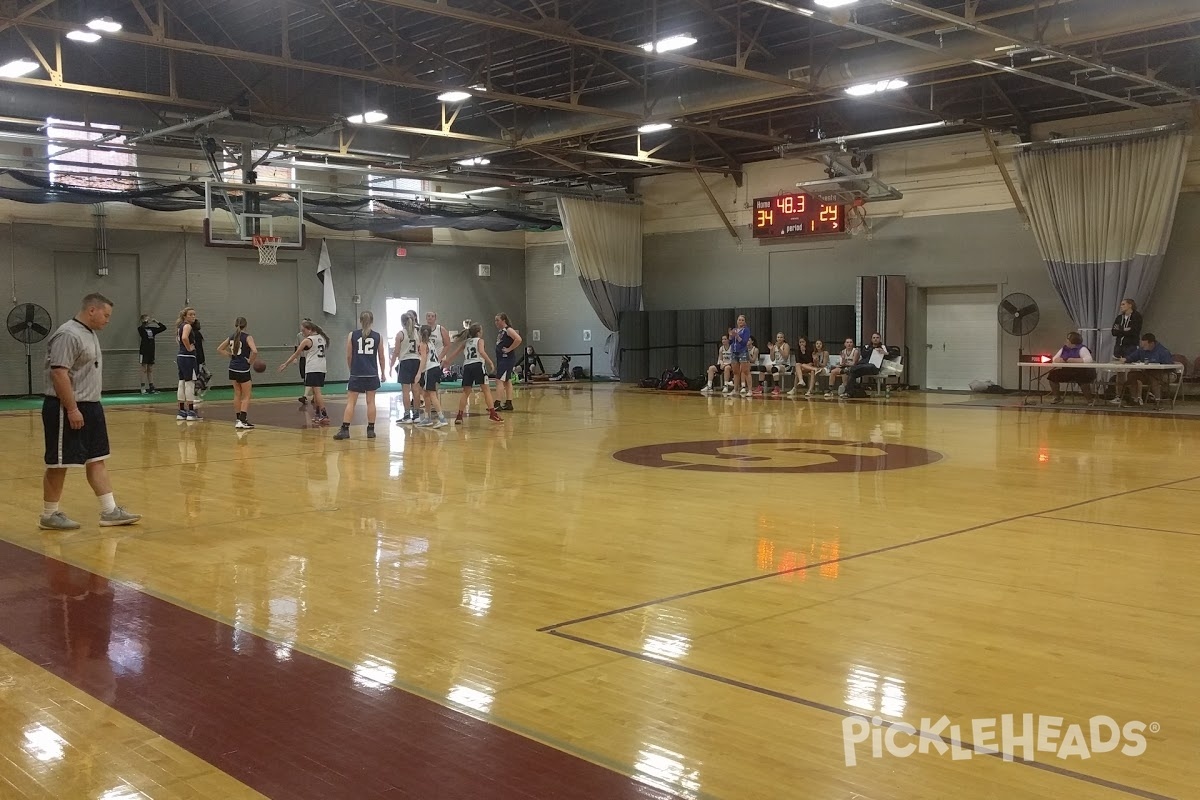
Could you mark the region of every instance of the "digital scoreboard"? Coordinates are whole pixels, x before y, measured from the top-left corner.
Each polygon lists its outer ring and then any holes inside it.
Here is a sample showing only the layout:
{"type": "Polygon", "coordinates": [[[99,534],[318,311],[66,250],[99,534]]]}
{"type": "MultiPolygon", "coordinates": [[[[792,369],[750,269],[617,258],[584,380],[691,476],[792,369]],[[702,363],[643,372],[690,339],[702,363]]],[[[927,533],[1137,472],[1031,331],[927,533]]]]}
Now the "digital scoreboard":
{"type": "Polygon", "coordinates": [[[753,204],[752,233],[754,238],[773,238],[790,236],[839,234],[846,232],[846,209],[844,205],[828,203],[808,194],[798,193],[755,199],[753,204]]]}

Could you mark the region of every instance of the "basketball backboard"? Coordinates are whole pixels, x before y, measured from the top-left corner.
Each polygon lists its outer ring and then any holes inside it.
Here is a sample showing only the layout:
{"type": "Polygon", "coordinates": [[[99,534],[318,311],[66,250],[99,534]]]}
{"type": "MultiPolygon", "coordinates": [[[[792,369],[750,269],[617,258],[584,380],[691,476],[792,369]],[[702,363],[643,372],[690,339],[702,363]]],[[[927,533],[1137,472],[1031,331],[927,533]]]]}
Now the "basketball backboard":
{"type": "Polygon", "coordinates": [[[304,247],[303,190],[262,184],[244,184],[207,182],[205,195],[206,209],[205,233],[207,246],[252,248],[254,236],[261,235],[280,237],[281,249],[300,249],[304,247]]]}

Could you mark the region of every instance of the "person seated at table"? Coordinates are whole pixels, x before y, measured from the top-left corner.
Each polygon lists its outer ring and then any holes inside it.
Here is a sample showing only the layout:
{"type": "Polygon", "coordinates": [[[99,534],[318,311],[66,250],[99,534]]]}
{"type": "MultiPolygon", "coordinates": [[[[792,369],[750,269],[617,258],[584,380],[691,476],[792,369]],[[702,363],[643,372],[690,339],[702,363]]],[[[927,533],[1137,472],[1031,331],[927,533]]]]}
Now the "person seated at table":
{"type": "Polygon", "coordinates": [[[730,393],[732,385],[732,361],[729,335],[723,335],[717,353],[716,362],[708,367],[706,383],[701,392],[707,393],[715,389],[713,385],[714,379],[719,375],[723,377],[722,384],[726,393],[730,393]]]}
{"type": "MultiPolygon", "coordinates": [[[[1172,353],[1158,341],[1153,333],[1145,333],[1140,338],[1140,346],[1129,354],[1125,362],[1131,364],[1139,363],[1169,365],[1174,363],[1172,353]]],[[[1134,401],[1139,405],[1143,404],[1142,392],[1144,383],[1149,383],[1149,400],[1156,401],[1161,398],[1161,383],[1164,376],[1169,375],[1169,371],[1161,370],[1138,370],[1129,372],[1128,380],[1134,387],[1134,401]]]]}
{"type": "MultiPolygon", "coordinates": [[[[1079,385],[1084,398],[1090,402],[1093,394],[1092,387],[1098,376],[1095,368],[1075,367],[1058,367],[1050,371],[1046,378],[1051,388],[1052,394],[1051,404],[1062,403],[1061,383],[1075,383],[1079,385]]],[[[1056,364],[1094,364],[1094,357],[1088,348],[1084,346],[1082,336],[1077,332],[1073,331],[1067,336],[1065,345],[1053,356],[1052,362],[1056,364]]]]}

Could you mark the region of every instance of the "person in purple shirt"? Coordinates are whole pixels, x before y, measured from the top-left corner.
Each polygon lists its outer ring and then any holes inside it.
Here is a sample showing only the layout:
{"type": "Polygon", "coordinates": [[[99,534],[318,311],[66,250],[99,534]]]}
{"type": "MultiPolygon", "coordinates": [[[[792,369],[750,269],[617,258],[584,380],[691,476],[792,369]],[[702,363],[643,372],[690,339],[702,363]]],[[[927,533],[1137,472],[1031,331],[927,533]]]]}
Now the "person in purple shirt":
{"type": "MultiPolygon", "coordinates": [[[[1066,366],[1053,368],[1046,377],[1052,391],[1051,403],[1057,404],[1062,402],[1061,383],[1077,383],[1085,399],[1090,403],[1093,397],[1093,385],[1097,379],[1096,369],[1089,367],[1066,366]]],[[[1094,357],[1088,348],[1084,346],[1082,336],[1077,332],[1073,331],[1068,334],[1064,346],[1054,355],[1052,362],[1056,364],[1094,364],[1094,357]]]]}
{"type": "MultiPolygon", "coordinates": [[[[1170,351],[1158,341],[1153,333],[1145,333],[1140,338],[1140,346],[1129,354],[1125,361],[1130,364],[1139,363],[1168,365],[1174,363],[1173,357],[1170,351]]],[[[1153,401],[1161,397],[1161,384],[1163,376],[1170,373],[1162,370],[1131,371],[1128,379],[1134,386],[1134,401],[1139,405],[1143,404],[1142,390],[1144,382],[1149,384],[1150,393],[1148,397],[1153,401]]]]}
{"type": "Polygon", "coordinates": [[[733,371],[734,392],[745,396],[749,394],[750,380],[750,368],[748,348],[748,344],[751,337],[751,331],[747,324],[745,315],[738,315],[736,327],[730,330],[729,334],[731,358],[733,371]]]}

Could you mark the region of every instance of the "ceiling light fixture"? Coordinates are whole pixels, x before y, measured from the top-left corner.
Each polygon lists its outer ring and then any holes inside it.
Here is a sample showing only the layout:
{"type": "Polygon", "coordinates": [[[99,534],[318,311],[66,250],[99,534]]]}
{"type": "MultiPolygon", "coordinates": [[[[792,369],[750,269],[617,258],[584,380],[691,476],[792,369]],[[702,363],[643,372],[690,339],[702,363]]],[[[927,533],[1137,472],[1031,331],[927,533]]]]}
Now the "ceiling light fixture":
{"type": "Polygon", "coordinates": [[[697,39],[687,34],[678,34],[660,40],[656,42],[648,42],[639,46],[647,52],[655,52],[662,53],[689,47],[697,43],[697,39]]]}
{"type": "Polygon", "coordinates": [[[380,110],[374,110],[358,114],[347,117],[347,121],[353,124],[375,124],[383,122],[388,119],[388,115],[380,110]]]}
{"type": "Polygon", "coordinates": [[[485,157],[475,157],[459,160],[456,164],[463,166],[485,166],[490,164],[490,160],[485,157]]]}
{"type": "Polygon", "coordinates": [[[0,77],[8,78],[12,78],[24,76],[36,71],[39,67],[37,63],[29,59],[17,59],[0,66],[0,77]]]}
{"type": "Polygon", "coordinates": [[[673,126],[669,123],[649,123],[638,127],[638,133],[647,134],[659,132],[671,129],[673,126]]]}
{"type": "Polygon", "coordinates": [[[860,84],[846,88],[845,93],[854,97],[858,97],[867,96],[881,92],[898,90],[908,86],[908,82],[902,79],[894,78],[871,83],[860,84]]]}
{"type": "Polygon", "coordinates": [[[88,43],[94,43],[98,41],[102,38],[99,34],[89,30],[74,30],[66,34],[66,38],[76,41],[88,43]]]}
{"type": "Polygon", "coordinates": [[[858,0],[814,0],[816,5],[827,8],[835,8],[853,4],[858,2],[858,0]]]}
{"type": "Polygon", "coordinates": [[[449,91],[438,95],[437,99],[442,102],[447,103],[452,103],[461,102],[470,99],[472,95],[467,92],[454,90],[456,91],[449,91]]]}
{"type": "Polygon", "coordinates": [[[99,31],[113,33],[122,30],[122,24],[115,21],[109,16],[93,19],[87,23],[87,27],[95,31],[99,31]]]}

